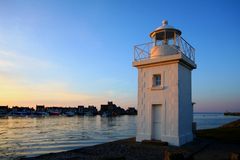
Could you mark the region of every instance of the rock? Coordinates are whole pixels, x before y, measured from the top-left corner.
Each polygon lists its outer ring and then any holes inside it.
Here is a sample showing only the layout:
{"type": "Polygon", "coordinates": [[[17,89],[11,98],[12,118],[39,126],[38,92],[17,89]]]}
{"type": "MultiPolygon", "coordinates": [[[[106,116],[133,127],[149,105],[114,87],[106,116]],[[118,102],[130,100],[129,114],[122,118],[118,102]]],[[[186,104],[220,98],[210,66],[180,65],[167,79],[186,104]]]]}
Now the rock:
{"type": "Polygon", "coordinates": [[[240,160],[240,153],[232,152],[231,154],[230,152],[230,156],[229,159],[232,160],[240,160]]]}
{"type": "Polygon", "coordinates": [[[165,151],[164,154],[164,160],[184,160],[184,153],[182,152],[173,152],[165,151]]]}
{"type": "Polygon", "coordinates": [[[240,119],[237,120],[229,123],[228,123],[220,127],[223,128],[240,128],[240,119]]]}
{"type": "Polygon", "coordinates": [[[168,142],[164,142],[159,140],[144,140],[140,143],[145,144],[155,145],[164,146],[168,146],[168,142]]]}
{"type": "Polygon", "coordinates": [[[124,157],[105,157],[100,160],[126,160],[126,158],[124,157]]]}

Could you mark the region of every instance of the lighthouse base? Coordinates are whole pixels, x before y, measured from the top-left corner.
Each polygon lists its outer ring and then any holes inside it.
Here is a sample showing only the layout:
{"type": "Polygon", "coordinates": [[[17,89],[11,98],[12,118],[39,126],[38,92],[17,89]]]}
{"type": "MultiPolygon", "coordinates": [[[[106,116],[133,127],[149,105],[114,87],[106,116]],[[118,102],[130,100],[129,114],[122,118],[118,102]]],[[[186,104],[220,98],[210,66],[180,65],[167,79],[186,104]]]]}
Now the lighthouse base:
{"type": "Polygon", "coordinates": [[[193,135],[191,134],[185,134],[187,135],[177,136],[163,136],[162,135],[161,140],[169,143],[169,145],[178,146],[180,146],[192,141],[193,139],[193,135]]]}
{"type": "MultiPolygon", "coordinates": [[[[194,134],[190,133],[188,134],[187,134],[179,136],[170,136],[164,135],[166,136],[161,136],[161,138],[159,139],[153,139],[156,140],[160,140],[164,142],[168,142],[169,145],[178,146],[180,146],[192,141],[193,139],[193,135],[194,134]]],[[[145,140],[154,140],[152,139],[150,134],[138,134],[136,138],[137,143],[138,142],[141,142],[145,140]]]]}

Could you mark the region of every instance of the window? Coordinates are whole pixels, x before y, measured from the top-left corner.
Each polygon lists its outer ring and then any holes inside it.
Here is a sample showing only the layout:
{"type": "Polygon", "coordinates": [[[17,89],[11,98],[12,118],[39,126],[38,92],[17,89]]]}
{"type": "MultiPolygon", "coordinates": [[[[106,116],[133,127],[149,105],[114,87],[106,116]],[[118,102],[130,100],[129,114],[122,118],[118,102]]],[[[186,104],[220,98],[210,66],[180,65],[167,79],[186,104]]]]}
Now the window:
{"type": "Polygon", "coordinates": [[[161,86],[161,75],[160,74],[158,75],[153,75],[153,87],[161,86]]]}

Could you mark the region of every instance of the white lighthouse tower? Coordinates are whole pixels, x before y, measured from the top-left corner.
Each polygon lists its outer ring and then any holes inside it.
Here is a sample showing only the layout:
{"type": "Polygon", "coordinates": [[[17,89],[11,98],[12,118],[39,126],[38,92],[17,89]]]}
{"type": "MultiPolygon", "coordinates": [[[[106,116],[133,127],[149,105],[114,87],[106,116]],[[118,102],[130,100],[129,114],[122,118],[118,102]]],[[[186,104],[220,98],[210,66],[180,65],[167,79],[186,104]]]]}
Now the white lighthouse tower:
{"type": "Polygon", "coordinates": [[[133,66],[138,68],[138,107],[137,130],[136,140],[140,142],[144,140],[159,140],[167,142],[171,145],[179,146],[191,141],[193,138],[192,130],[193,114],[192,102],[191,85],[191,70],[196,69],[195,58],[195,49],[181,37],[181,31],[173,27],[168,25],[168,21],[162,21],[162,25],[149,34],[152,39],[152,42],[140,45],[136,45],[134,48],[134,59],[133,66]]]}

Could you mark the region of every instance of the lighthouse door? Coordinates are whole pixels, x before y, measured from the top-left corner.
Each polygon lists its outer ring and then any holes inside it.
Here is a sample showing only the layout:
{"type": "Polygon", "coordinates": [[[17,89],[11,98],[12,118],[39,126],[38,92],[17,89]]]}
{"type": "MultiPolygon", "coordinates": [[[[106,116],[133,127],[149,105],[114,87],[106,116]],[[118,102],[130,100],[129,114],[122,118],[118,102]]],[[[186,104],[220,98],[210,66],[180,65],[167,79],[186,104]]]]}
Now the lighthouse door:
{"type": "Polygon", "coordinates": [[[158,105],[152,105],[152,139],[155,140],[160,140],[161,132],[161,105],[157,104],[158,105]]]}

